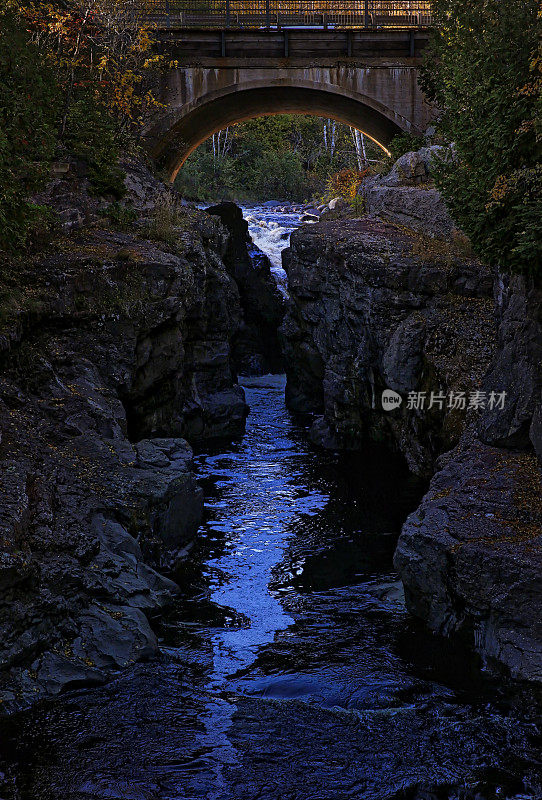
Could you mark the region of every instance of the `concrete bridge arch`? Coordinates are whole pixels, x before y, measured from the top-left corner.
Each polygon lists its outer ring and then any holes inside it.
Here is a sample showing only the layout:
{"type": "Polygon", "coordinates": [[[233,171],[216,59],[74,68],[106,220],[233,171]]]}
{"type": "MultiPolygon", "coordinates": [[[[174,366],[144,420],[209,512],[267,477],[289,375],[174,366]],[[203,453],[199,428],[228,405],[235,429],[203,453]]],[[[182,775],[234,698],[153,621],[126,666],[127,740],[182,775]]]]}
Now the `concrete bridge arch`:
{"type": "Polygon", "coordinates": [[[229,125],[259,116],[283,113],[307,113],[335,119],[357,128],[385,148],[394,135],[402,131],[424,132],[433,112],[424,99],[417,82],[418,66],[409,59],[397,59],[392,62],[355,64],[351,63],[311,66],[283,63],[273,67],[254,64],[224,63],[214,66],[185,65],[169,70],[162,78],[160,100],[166,110],[146,132],[146,140],[151,154],[172,181],[190,153],[213,133],[229,125]]]}

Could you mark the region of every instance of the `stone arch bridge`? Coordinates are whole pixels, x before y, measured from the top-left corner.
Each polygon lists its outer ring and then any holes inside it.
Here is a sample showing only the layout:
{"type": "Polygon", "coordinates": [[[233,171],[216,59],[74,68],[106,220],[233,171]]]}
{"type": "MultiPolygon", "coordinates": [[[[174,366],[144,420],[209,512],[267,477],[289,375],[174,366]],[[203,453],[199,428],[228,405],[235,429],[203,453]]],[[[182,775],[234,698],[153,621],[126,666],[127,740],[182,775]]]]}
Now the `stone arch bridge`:
{"type": "Polygon", "coordinates": [[[357,128],[385,148],[394,135],[402,131],[423,133],[435,113],[425,100],[418,84],[420,55],[428,40],[428,29],[285,29],[272,30],[214,30],[210,29],[162,30],[158,35],[158,46],[170,66],[161,73],[159,95],[164,111],[145,132],[145,139],[150,153],[172,181],[188,155],[209,136],[229,125],[262,115],[282,113],[307,113],[335,119],[357,128]]]}

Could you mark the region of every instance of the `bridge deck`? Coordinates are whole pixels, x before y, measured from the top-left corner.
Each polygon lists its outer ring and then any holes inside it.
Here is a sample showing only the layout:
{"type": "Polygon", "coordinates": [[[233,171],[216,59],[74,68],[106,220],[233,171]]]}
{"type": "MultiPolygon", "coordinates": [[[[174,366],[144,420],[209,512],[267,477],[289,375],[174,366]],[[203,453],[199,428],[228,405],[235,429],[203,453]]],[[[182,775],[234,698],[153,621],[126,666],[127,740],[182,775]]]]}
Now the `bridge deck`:
{"type": "Polygon", "coordinates": [[[418,57],[428,42],[428,30],[392,30],[388,29],[376,30],[329,29],[316,31],[308,29],[260,30],[243,29],[213,30],[204,28],[199,29],[159,31],[159,45],[164,53],[181,63],[203,63],[209,60],[227,59],[264,61],[282,59],[310,61],[315,63],[346,58],[358,59],[377,58],[385,59],[418,57]]]}
{"type": "Polygon", "coordinates": [[[430,0],[141,0],[138,4],[141,15],[158,28],[204,28],[272,28],[279,29],[283,27],[362,28],[419,28],[431,25],[430,0]]]}

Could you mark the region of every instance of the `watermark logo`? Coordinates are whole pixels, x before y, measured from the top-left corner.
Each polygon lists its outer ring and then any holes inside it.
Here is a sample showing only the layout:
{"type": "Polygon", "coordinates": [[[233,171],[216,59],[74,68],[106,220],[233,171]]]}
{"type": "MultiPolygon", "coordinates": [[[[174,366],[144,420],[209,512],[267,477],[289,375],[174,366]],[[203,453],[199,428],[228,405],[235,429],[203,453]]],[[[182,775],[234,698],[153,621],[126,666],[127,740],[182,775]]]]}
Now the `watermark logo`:
{"type": "MultiPolygon", "coordinates": [[[[451,391],[447,393],[437,391],[409,392],[406,398],[406,410],[430,410],[434,409],[442,411],[461,410],[473,410],[477,411],[486,410],[504,410],[507,396],[506,391],[501,392],[476,390],[471,392],[461,391],[451,391]]],[[[391,389],[385,389],[382,393],[382,408],[386,411],[392,411],[401,406],[403,399],[401,395],[391,389]]]]}
{"type": "Polygon", "coordinates": [[[390,389],[387,389],[382,392],[382,408],[386,411],[391,411],[397,408],[401,405],[402,401],[402,396],[396,392],[390,389]]]}

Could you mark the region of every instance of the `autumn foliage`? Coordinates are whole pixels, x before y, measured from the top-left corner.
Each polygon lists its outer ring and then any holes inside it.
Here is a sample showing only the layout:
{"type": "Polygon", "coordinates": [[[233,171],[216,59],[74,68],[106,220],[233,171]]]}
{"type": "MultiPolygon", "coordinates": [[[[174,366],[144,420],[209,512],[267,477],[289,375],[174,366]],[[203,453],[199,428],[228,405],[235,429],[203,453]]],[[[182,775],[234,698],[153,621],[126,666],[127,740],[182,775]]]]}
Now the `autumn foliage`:
{"type": "Polygon", "coordinates": [[[20,12],[35,40],[45,46],[68,106],[76,95],[82,91],[91,91],[95,101],[104,105],[115,115],[123,126],[140,122],[155,105],[152,93],[144,90],[144,78],[146,70],[160,59],[151,55],[151,33],[149,27],[138,17],[138,3],[127,0],[116,2],[109,0],[73,0],[66,3],[27,3],[20,12]]]}
{"type": "Polygon", "coordinates": [[[32,222],[39,218],[40,210],[28,198],[44,184],[51,159],[73,156],[86,161],[91,185],[97,193],[120,197],[124,191],[122,171],[118,165],[119,155],[136,146],[142,125],[158,107],[147,76],[159,60],[152,52],[151,30],[138,17],[136,4],[130,0],[115,4],[106,0],[64,0],[60,2],[15,2],[4,0],[0,7],[0,212],[0,250],[18,249],[33,236],[32,222]]]}
{"type": "Polygon", "coordinates": [[[360,171],[347,168],[329,176],[326,187],[327,195],[333,198],[340,197],[351,202],[356,198],[359,187],[364,178],[370,174],[370,169],[365,169],[360,171]]]}

